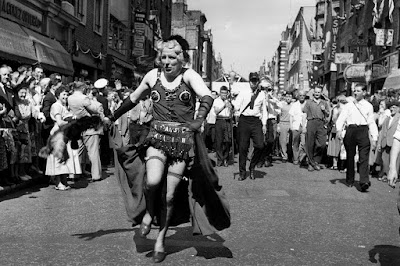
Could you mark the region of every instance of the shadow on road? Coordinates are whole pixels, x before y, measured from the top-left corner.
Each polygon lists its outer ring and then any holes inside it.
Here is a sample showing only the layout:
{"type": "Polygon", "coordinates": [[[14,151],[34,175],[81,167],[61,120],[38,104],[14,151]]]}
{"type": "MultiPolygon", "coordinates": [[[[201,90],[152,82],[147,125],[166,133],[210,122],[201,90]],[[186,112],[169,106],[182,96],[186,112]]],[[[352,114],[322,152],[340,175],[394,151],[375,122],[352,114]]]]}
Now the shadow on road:
{"type": "Polygon", "coordinates": [[[94,239],[105,235],[112,234],[116,233],[133,231],[133,229],[111,229],[109,230],[99,230],[95,232],[78,234],[74,234],[71,236],[76,236],[80,239],[82,239],[86,241],[89,241],[94,239]]]}
{"type": "MultiPolygon", "coordinates": [[[[197,252],[196,256],[203,257],[207,259],[220,258],[234,258],[231,250],[222,244],[226,241],[217,234],[214,234],[210,236],[192,236],[192,227],[186,227],[184,228],[175,228],[176,233],[166,238],[166,242],[165,247],[167,254],[171,254],[176,253],[189,248],[195,248],[197,252]]],[[[147,252],[146,257],[151,257],[155,242],[155,239],[142,238],[139,234],[139,229],[135,229],[135,234],[133,238],[138,253],[143,253],[147,252]]]]}
{"type": "Polygon", "coordinates": [[[346,185],[347,187],[346,180],[345,178],[337,178],[339,179],[334,179],[330,180],[331,184],[336,184],[340,183],[346,185]]]}
{"type": "Polygon", "coordinates": [[[378,262],[383,266],[396,265],[400,265],[400,247],[389,245],[377,245],[367,253],[369,253],[369,261],[373,263],[378,263],[378,262]]]}
{"type": "MultiPolygon", "coordinates": [[[[41,189],[49,186],[48,179],[44,178],[40,178],[38,179],[34,179],[36,180],[30,182],[19,184],[18,187],[13,189],[9,194],[1,195],[0,196],[0,202],[13,199],[18,198],[22,196],[29,195],[40,191],[41,189]]],[[[36,198],[36,196],[30,196],[30,198],[36,198]]]]}
{"type": "MultiPolygon", "coordinates": [[[[256,170],[254,170],[254,175],[256,179],[263,178],[267,175],[267,173],[262,171],[256,170]]],[[[235,172],[233,175],[234,177],[232,178],[236,179],[238,178],[240,173],[239,172],[235,172]]],[[[246,178],[249,178],[249,173],[250,172],[246,171],[246,178]]]]}

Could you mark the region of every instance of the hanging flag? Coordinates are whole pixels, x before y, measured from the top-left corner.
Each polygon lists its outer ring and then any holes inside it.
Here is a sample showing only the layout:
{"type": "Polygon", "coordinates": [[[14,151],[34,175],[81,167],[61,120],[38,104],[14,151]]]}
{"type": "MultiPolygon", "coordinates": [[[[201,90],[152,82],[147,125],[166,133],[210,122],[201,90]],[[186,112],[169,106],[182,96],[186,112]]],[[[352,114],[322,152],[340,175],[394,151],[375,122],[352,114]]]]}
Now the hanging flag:
{"type": "Polygon", "coordinates": [[[388,6],[389,10],[389,19],[392,24],[393,22],[393,14],[392,16],[394,9],[394,2],[393,0],[389,0],[388,6]]]}
{"type": "Polygon", "coordinates": [[[380,28],[382,27],[381,20],[382,15],[386,0],[373,0],[374,5],[373,12],[373,22],[372,26],[375,28],[380,28]],[[378,7],[379,5],[379,9],[378,7]]]}

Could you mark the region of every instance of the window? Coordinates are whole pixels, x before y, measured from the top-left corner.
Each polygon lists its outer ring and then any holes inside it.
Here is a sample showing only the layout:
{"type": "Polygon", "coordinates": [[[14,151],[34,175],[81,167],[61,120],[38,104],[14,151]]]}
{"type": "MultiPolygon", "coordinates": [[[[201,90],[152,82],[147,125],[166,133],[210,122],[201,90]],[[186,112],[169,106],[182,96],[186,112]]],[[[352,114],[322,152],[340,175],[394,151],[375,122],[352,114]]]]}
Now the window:
{"type": "Polygon", "coordinates": [[[86,24],[86,20],[87,6],[87,0],[76,0],[75,3],[74,10],[75,8],[75,17],[77,17],[81,23],[86,24]]]}
{"type": "Polygon", "coordinates": [[[127,54],[127,34],[128,28],[121,22],[113,16],[110,16],[109,31],[109,39],[108,46],[121,53],[122,54],[127,54]]]}
{"type": "Polygon", "coordinates": [[[95,0],[94,3],[94,31],[99,34],[102,34],[103,26],[103,0],[95,0]]]}

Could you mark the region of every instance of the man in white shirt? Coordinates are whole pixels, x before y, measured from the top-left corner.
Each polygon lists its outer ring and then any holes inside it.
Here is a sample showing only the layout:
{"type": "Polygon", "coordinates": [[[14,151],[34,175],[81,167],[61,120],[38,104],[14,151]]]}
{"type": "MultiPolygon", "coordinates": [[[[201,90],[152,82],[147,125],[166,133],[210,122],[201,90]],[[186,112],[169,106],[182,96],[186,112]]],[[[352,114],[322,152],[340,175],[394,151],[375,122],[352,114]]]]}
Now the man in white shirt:
{"type": "Polygon", "coordinates": [[[229,99],[229,89],[225,86],[220,87],[220,96],[214,101],[212,110],[213,109],[216,115],[215,129],[216,151],[217,162],[217,166],[228,166],[228,160],[229,152],[232,142],[232,111],[233,107],[229,99]]]}
{"type": "Polygon", "coordinates": [[[306,94],[304,90],[300,90],[297,94],[297,101],[293,103],[291,108],[289,112],[290,118],[290,128],[292,132],[292,140],[293,160],[293,164],[297,165],[302,163],[306,156],[305,145],[306,145],[305,141],[306,125],[306,114],[302,111],[306,102],[306,94]]]}
{"type": "Polygon", "coordinates": [[[369,188],[371,184],[369,181],[369,167],[368,163],[371,144],[374,151],[378,137],[378,129],[374,119],[373,105],[364,99],[366,92],[366,85],[362,84],[357,84],[354,89],[353,93],[355,99],[349,98],[348,102],[344,107],[339,116],[336,122],[337,133],[340,137],[345,124],[347,128],[345,136],[343,140],[347,155],[347,163],[346,182],[350,188],[354,185],[355,166],[354,157],[356,153],[356,147],[358,147],[359,157],[359,163],[360,185],[361,191],[364,192],[369,188]],[[370,141],[370,134],[372,138],[372,143],[370,141]]]}
{"type": "Polygon", "coordinates": [[[236,111],[239,111],[238,133],[239,149],[239,167],[240,175],[238,180],[242,181],[246,179],[246,165],[248,149],[250,144],[250,139],[253,139],[254,153],[249,166],[250,175],[250,179],[255,179],[254,172],[255,167],[260,160],[262,155],[262,151],[264,147],[264,135],[266,131],[266,125],[267,115],[265,103],[265,93],[260,93],[259,82],[259,76],[257,72],[250,72],[249,79],[251,90],[245,90],[241,91],[233,102],[234,107],[236,111]]]}
{"type": "MultiPolygon", "coordinates": [[[[213,152],[215,151],[215,133],[216,115],[213,107],[211,109],[207,116],[206,120],[204,124],[204,130],[203,135],[204,133],[204,139],[207,149],[213,152]]],[[[217,91],[213,91],[212,90],[211,95],[214,100],[218,97],[218,93],[217,91]]]]}
{"type": "Polygon", "coordinates": [[[267,117],[265,139],[263,153],[262,158],[258,165],[259,167],[263,166],[268,167],[274,166],[272,164],[272,157],[274,146],[275,141],[277,138],[277,119],[281,112],[282,103],[274,95],[274,90],[270,82],[264,80],[260,82],[261,89],[265,89],[266,99],[266,107],[267,117]]]}

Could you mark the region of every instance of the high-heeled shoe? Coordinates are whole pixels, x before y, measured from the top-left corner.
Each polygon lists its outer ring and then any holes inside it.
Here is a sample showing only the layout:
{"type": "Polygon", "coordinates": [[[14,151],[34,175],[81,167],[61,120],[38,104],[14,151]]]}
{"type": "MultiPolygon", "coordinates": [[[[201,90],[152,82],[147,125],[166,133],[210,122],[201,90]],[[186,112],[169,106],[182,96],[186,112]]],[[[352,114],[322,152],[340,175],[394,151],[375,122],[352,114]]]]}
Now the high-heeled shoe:
{"type": "Polygon", "coordinates": [[[139,232],[141,237],[146,237],[149,233],[151,229],[151,224],[147,225],[142,222],[140,226],[140,228],[139,232]]]}
{"type": "Polygon", "coordinates": [[[164,260],[166,256],[166,252],[153,251],[153,255],[152,258],[154,263],[159,263],[163,261],[164,261],[164,260]]]}

